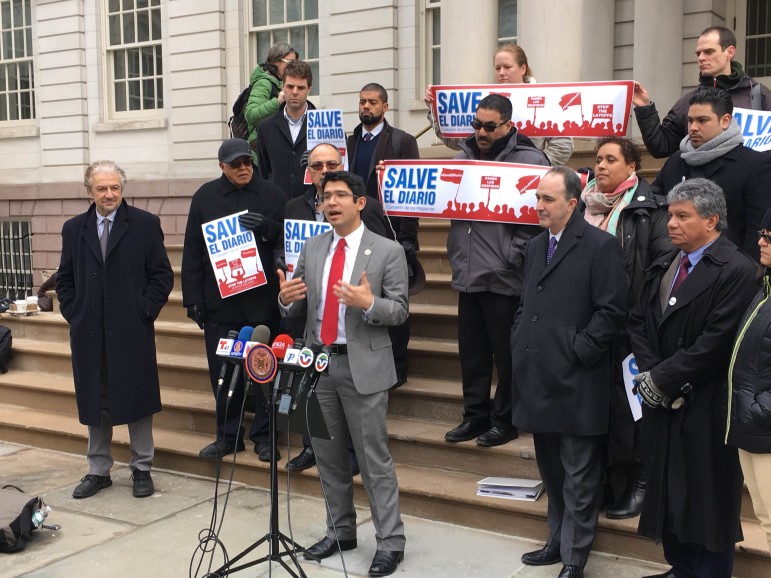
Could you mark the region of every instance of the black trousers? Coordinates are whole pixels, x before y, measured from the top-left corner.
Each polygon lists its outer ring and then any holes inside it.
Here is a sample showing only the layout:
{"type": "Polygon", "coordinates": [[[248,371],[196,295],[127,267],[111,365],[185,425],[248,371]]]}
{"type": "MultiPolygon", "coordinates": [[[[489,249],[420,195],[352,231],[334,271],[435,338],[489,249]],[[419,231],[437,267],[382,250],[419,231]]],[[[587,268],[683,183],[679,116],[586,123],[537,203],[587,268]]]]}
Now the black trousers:
{"type": "Polygon", "coordinates": [[[458,303],[458,338],[463,387],[464,409],[464,421],[488,421],[493,425],[511,427],[512,399],[510,332],[519,303],[519,297],[502,295],[490,292],[465,293],[460,291],[458,303]],[[490,399],[493,369],[493,361],[497,369],[498,383],[494,400],[490,399]]]}
{"type": "Polygon", "coordinates": [[[723,552],[713,552],[698,544],[680,542],[674,534],[665,531],[662,535],[662,543],[665,557],[668,563],[672,565],[672,573],[678,578],[731,578],[732,570],[735,549],[731,548],[723,552]]]}
{"type": "MultiPolygon", "coordinates": [[[[206,320],[204,332],[205,344],[212,389],[216,399],[216,416],[217,440],[225,441],[230,444],[234,444],[243,438],[244,428],[239,425],[242,420],[242,414],[241,409],[244,399],[245,388],[242,367],[241,377],[228,404],[227,395],[233,369],[227,371],[225,382],[217,397],[217,382],[222,362],[216,355],[217,346],[219,339],[225,338],[231,329],[238,331],[243,327],[247,325],[254,327],[265,323],[245,321],[237,323],[219,323],[206,320]]],[[[254,387],[255,407],[246,407],[249,411],[254,411],[254,417],[249,435],[250,440],[256,444],[269,441],[269,425],[265,399],[260,387],[254,387]]],[[[276,328],[266,324],[271,330],[271,335],[276,334],[276,328]]]]}

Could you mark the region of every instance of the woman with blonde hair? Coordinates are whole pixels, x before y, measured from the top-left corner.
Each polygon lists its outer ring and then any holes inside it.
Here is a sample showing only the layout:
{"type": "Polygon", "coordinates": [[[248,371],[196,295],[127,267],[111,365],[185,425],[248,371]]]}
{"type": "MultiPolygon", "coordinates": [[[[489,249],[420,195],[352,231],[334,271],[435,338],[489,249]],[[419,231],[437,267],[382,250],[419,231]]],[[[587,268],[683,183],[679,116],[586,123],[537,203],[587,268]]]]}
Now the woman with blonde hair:
{"type": "MultiPolygon", "coordinates": [[[[535,83],[525,52],[520,46],[513,44],[507,44],[499,47],[493,55],[493,61],[497,84],[505,84],[535,83]]],[[[527,137],[533,145],[544,152],[553,166],[565,164],[571,156],[573,151],[573,140],[568,137],[527,137]]],[[[428,85],[424,97],[424,101],[429,108],[428,118],[432,125],[436,135],[445,145],[454,150],[460,150],[460,142],[465,139],[443,137],[431,111],[433,96],[431,92],[432,85],[428,85]]]]}

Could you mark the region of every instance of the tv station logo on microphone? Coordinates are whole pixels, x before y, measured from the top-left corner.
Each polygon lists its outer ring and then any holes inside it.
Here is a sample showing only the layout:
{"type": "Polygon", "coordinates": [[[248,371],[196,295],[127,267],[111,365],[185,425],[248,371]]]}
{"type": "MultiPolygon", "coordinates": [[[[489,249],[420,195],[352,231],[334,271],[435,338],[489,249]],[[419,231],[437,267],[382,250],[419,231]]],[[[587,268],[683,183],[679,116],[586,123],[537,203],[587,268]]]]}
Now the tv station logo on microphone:
{"type": "Polygon", "coordinates": [[[321,373],[325,371],[328,365],[329,361],[329,357],[327,353],[321,352],[317,357],[315,361],[315,368],[316,372],[321,373]]]}
{"type": "Polygon", "coordinates": [[[284,363],[286,364],[297,365],[299,360],[300,350],[293,348],[287,348],[284,358],[284,363]]]}
{"type": "Polygon", "coordinates": [[[298,361],[299,365],[303,368],[308,368],[313,362],[313,351],[308,348],[303,348],[300,352],[298,357],[298,361]]]}

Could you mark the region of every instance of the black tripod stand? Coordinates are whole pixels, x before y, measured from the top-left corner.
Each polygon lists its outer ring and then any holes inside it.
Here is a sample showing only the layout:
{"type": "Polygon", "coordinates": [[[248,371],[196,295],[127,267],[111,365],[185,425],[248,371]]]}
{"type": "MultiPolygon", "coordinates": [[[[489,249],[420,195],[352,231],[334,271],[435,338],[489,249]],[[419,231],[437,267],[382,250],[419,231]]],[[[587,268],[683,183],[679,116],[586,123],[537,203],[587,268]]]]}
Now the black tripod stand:
{"type": "MultiPolygon", "coordinates": [[[[277,389],[266,388],[265,397],[268,406],[269,426],[269,435],[271,447],[270,472],[270,527],[268,533],[215,571],[211,574],[212,578],[223,578],[235,572],[270,561],[278,562],[293,578],[307,578],[298,561],[297,555],[306,552],[305,548],[297,545],[288,537],[279,530],[278,483],[277,457],[278,453],[278,431],[277,408],[278,402],[277,389]],[[232,566],[264,543],[269,543],[269,553],[257,560],[237,566],[232,566]],[[299,572],[299,576],[283,558],[289,557],[299,572]]],[[[312,434],[329,440],[329,435],[322,418],[319,424],[320,412],[315,395],[311,398],[315,402],[309,411],[315,418],[311,422],[312,434]]],[[[302,418],[301,423],[305,423],[304,408],[297,407],[297,418],[302,418]]],[[[301,421],[296,418],[293,422],[301,421]]]]}

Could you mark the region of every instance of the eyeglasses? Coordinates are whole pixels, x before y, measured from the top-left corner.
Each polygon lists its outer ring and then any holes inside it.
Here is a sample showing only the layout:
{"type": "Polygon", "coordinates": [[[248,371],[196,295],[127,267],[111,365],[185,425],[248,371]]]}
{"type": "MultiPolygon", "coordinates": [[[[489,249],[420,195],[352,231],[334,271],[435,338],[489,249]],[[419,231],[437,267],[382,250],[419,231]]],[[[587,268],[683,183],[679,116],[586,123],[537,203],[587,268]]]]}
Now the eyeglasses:
{"type": "Polygon", "coordinates": [[[230,167],[234,169],[238,169],[244,166],[248,167],[252,165],[252,161],[251,157],[242,157],[236,160],[227,163],[230,167]]]}
{"type": "Polygon", "coordinates": [[[507,119],[497,124],[491,121],[486,123],[482,123],[482,122],[475,118],[471,123],[472,128],[475,130],[479,130],[483,128],[486,132],[490,133],[494,131],[499,127],[507,123],[511,119],[507,119]]]}
{"type": "Polygon", "coordinates": [[[758,231],[759,238],[764,240],[767,244],[771,244],[771,233],[766,232],[765,233],[763,229],[758,231]]]}
{"type": "Polygon", "coordinates": [[[309,165],[309,168],[315,171],[321,171],[325,166],[329,170],[334,170],[342,164],[338,161],[326,161],[324,162],[315,162],[309,165]]]}
{"type": "Polygon", "coordinates": [[[325,193],[321,196],[322,202],[326,203],[330,201],[334,196],[335,200],[340,201],[349,197],[353,197],[352,193],[344,191],[339,191],[332,193],[325,193]]]}

